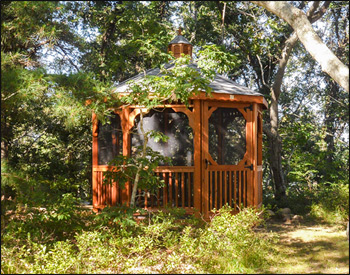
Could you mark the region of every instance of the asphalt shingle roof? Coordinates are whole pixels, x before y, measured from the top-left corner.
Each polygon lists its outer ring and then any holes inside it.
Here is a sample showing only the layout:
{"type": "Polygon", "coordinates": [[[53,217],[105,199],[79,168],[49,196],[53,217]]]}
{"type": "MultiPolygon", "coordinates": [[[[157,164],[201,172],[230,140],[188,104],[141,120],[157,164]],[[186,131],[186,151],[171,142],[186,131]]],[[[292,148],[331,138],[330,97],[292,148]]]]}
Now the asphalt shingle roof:
{"type": "MultiPolygon", "coordinates": [[[[225,94],[244,95],[259,96],[263,96],[260,93],[253,91],[247,87],[241,85],[236,83],[223,75],[217,74],[215,78],[209,85],[213,90],[211,92],[225,94]]],[[[131,80],[136,82],[141,81],[144,77],[144,73],[141,73],[124,81],[119,84],[115,87],[114,92],[124,92],[127,90],[128,86],[127,82],[131,80]]],[[[154,69],[151,69],[145,72],[148,75],[160,75],[160,71],[159,67],[154,69]]],[[[171,64],[165,64],[164,68],[169,69],[174,66],[171,64]]],[[[191,64],[187,66],[191,66],[197,70],[200,70],[196,64],[191,64]]]]}
{"type": "Polygon", "coordinates": [[[169,42],[169,46],[171,44],[181,43],[188,44],[192,45],[185,37],[181,35],[177,35],[173,40],[169,42]]]}

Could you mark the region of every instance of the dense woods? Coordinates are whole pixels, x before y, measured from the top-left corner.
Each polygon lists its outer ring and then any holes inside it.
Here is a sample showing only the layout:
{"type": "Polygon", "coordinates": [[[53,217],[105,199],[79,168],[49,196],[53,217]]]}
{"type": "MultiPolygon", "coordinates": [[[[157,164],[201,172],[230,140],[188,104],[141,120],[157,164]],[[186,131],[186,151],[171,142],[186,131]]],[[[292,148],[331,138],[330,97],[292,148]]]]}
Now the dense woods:
{"type": "MultiPolygon", "coordinates": [[[[327,213],[335,213],[330,219],[343,222],[348,219],[349,199],[349,7],[348,1],[282,1],[279,5],[263,1],[13,1],[1,1],[1,186],[2,248],[5,239],[10,242],[6,233],[14,229],[7,217],[8,211],[23,211],[29,207],[45,207],[56,211],[56,216],[41,217],[57,226],[60,220],[66,221],[67,228],[60,228],[55,242],[69,237],[66,231],[85,227],[79,222],[80,216],[72,213],[73,206],[83,201],[91,203],[91,170],[92,110],[104,124],[109,107],[116,103],[110,92],[115,85],[135,75],[168,62],[167,46],[176,34],[177,27],[181,26],[183,35],[194,45],[194,57],[204,56],[202,60],[210,69],[225,73],[228,78],[264,95],[270,107],[264,112],[263,139],[263,202],[265,207],[275,210],[287,206],[295,213],[305,214],[310,212],[326,218],[327,213]],[[297,15],[303,19],[295,20],[297,15]]],[[[232,268],[241,268],[239,272],[253,272],[255,267],[242,269],[250,260],[257,259],[258,255],[248,255],[242,262],[233,264],[232,268]]],[[[193,232],[186,228],[188,242],[192,233],[199,235],[213,247],[215,242],[208,237],[209,231],[193,232]]],[[[97,227],[108,225],[106,215],[99,215],[99,221],[89,221],[97,227]]],[[[32,237],[38,245],[46,242],[35,232],[32,237]]],[[[248,219],[254,224],[255,215],[249,212],[248,219]]],[[[250,230],[244,229],[244,238],[250,238],[250,230]]],[[[110,214],[118,221],[124,214],[110,214]]],[[[202,268],[202,272],[218,272],[218,270],[202,268]]],[[[195,243],[199,250],[206,243],[195,243]]],[[[132,225],[117,225],[124,230],[132,225]]],[[[143,236],[151,236],[142,227],[143,236]]],[[[50,234],[49,223],[45,233],[50,234]]],[[[164,216],[158,219],[168,221],[164,216]]],[[[24,237],[17,231],[19,238],[24,237]]],[[[262,250],[265,244],[260,242],[262,250]]]]}

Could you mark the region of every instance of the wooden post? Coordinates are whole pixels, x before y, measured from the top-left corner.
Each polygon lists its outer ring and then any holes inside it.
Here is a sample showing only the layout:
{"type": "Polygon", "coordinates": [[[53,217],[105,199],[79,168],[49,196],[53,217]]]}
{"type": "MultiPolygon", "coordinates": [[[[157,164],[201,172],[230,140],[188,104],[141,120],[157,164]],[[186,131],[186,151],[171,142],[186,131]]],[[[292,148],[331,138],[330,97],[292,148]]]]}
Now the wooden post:
{"type": "Polygon", "coordinates": [[[194,116],[194,129],[193,127],[194,135],[194,179],[193,177],[194,183],[194,208],[198,209],[201,213],[203,210],[203,205],[201,205],[202,200],[203,202],[202,191],[203,193],[201,179],[202,181],[201,172],[201,104],[200,100],[194,100],[194,106],[193,110],[194,116]]]}
{"type": "Polygon", "coordinates": [[[98,166],[98,124],[97,117],[95,113],[92,113],[92,186],[93,200],[93,204],[94,210],[98,205],[98,182],[97,174],[98,173],[93,170],[98,166]]]}
{"type": "MultiPolygon", "coordinates": [[[[247,112],[246,133],[246,143],[248,155],[248,160],[251,165],[252,163],[254,169],[254,164],[253,164],[254,160],[254,145],[253,141],[254,137],[253,132],[253,119],[254,121],[253,115],[253,111],[248,110],[247,108],[247,112]]],[[[253,188],[254,184],[253,182],[254,180],[252,171],[248,171],[247,179],[248,183],[246,194],[246,201],[248,206],[251,206],[253,203],[253,188]]]]}
{"type": "Polygon", "coordinates": [[[257,137],[258,135],[258,115],[257,104],[253,103],[252,119],[253,121],[252,138],[253,136],[252,145],[253,169],[252,190],[252,205],[257,206],[258,204],[258,175],[257,165],[258,157],[257,151],[258,143],[257,137]]]}
{"type": "MultiPolygon", "coordinates": [[[[130,145],[131,147],[130,140],[130,135],[129,131],[132,127],[132,125],[129,120],[130,114],[130,108],[126,107],[128,108],[123,108],[121,116],[121,124],[123,132],[123,155],[125,156],[129,156],[130,152],[130,145]]],[[[130,194],[131,190],[128,181],[126,184],[125,182],[125,188],[121,190],[121,203],[123,204],[125,203],[128,207],[130,203],[130,194]]]]}
{"type": "Polygon", "coordinates": [[[209,120],[208,111],[208,102],[204,101],[202,101],[201,108],[201,122],[202,126],[200,131],[201,131],[202,140],[201,149],[201,168],[202,174],[201,172],[202,179],[201,177],[202,189],[202,213],[204,214],[204,218],[207,219],[209,218],[209,207],[208,203],[209,195],[209,188],[208,175],[205,174],[209,172],[205,168],[209,148],[208,143],[208,118],[209,120]]]}
{"type": "Polygon", "coordinates": [[[262,129],[261,116],[259,113],[260,105],[259,107],[256,103],[253,105],[254,119],[255,122],[254,127],[254,142],[255,140],[254,146],[255,148],[254,161],[254,206],[259,206],[260,202],[260,197],[261,197],[259,193],[262,192],[261,183],[262,185],[262,183],[259,177],[259,170],[261,169],[262,153],[262,129]]]}
{"type": "Polygon", "coordinates": [[[217,160],[220,165],[222,165],[224,164],[224,160],[223,155],[224,155],[223,151],[224,141],[223,143],[224,136],[221,129],[223,128],[223,119],[222,108],[218,113],[218,123],[215,127],[217,131],[218,139],[218,145],[217,143],[218,151],[218,160],[217,160]]]}

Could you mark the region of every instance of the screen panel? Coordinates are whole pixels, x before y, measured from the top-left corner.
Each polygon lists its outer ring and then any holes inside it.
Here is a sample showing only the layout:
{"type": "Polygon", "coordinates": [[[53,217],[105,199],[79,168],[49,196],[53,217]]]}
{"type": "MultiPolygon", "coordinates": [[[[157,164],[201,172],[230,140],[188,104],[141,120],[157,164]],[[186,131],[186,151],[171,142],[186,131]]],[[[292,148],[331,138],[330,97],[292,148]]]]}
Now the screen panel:
{"type": "MultiPolygon", "coordinates": [[[[144,116],[144,131],[146,132],[152,130],[158,131],[168,136],[169,140],[166,142],[156,142],[152,139],[149,139],[148,144],[149,147],[167,157],[171,158],[173,166],[193,166],[193,153],[194,149],[193,144],[193,131],[189,124],[186,114],[169,109],[157,109],[155,110],[151,110],[148,114],[144,116]]],[[[140,115],[135,120],[135,125],[132,131],[131,139],[132,149],[132,154],[135,154],[136,147],[142,145],[144,139],[140,127],[140,115]]],[[[159,165],[168,165],[171,163],[162,163],[159,165]]]]}
{"type": "Polygon", "coordinates": [[[209,152],[214,160],[219,164],[224,165],[236,165],[241,160],[242,160],[246,151],[246,121],[241,112],[235,108],[219,108],[214,111],[209,120],[209,152]]]}
{"type": "Polygon", "coordinates": [[[120,118],[118,114],[112,113],[107,123],[103,124],[99,121],[98,124],[98,165],[106,165],[114,158],[118,155],[122,154],[123,142],[123,136],[121,126],[120,118]]]}

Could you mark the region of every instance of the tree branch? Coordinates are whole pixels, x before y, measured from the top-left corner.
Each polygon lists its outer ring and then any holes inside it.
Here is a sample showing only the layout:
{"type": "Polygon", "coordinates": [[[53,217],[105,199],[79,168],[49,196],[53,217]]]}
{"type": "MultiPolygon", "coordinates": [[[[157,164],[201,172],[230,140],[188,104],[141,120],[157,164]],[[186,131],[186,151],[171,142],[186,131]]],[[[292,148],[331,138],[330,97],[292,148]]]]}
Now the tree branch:
{"type": "Polygon", "coordinates": [[[76,72],[80,72],[80,71],[76,64],[74,64],[74,63],[66,52],[63,47],[58,44],[55,45],[64,53],[64,56],[68,58],[68,60],[73,67],[78,71],[76,72]]]}
{"type": "MultiPolygon", "coordinates": [[[[349,93],[349,68],[341,62],[337,56],[327,47],[313,29],[311,23],[303,11],[284,1],[250,1],[262,7],[263,7],[286,21],[287,23],[291,25],[297,34],[300,40],[310,54],[321,66],[322,70],[329,75],[342,87],[349,93]]],[[[322,10],[318,13],[321,14],[322,10]]],[[[326,6],[329,3],[325,3],[326,6]]]]}

